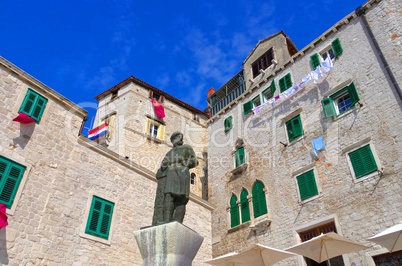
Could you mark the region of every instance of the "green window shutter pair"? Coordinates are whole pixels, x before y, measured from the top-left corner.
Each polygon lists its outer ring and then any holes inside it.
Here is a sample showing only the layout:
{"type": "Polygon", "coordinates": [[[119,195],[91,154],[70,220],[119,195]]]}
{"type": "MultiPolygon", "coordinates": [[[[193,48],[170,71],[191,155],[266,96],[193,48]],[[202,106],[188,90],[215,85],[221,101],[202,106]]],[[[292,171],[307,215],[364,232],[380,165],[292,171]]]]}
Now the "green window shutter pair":
{"type": "Polygon", "coordinates": [[[304,132],[303,131],[301,119],[300,114],[287,121],[286,123],[286,127],[288,135],[289,142],[291,142],[297,138],[303,135],[304,132]]]}
{"type": "Polygon", "coordinates": [[[293,84],[292,79],[290,73],[289,73],[286,75],[280,79],[279,79],[278,83],[280,88],[280,91],[281,93],[285,91],[290,88],[293,84]]]}
{"type": "Polygon", "coordinates": [[[349,155],[353,168],[356,178],[359,178],[363,176],[373,172],[377,170],[378,168],[374,157],[369,144],[361,148],[350,153],[349,154],[349,155]]]}
{"type": "Polygon", "coordinates": [[[310,58],[311,64],[314,70],[320,65],[320,59],[318,53],[313,54],[310,58]]]}
{"type": "Polygon", "coordinates": [[[268,212],[266,202],[266,201],[263,182],[257,181],[254,185],[252,191],[252,200],[253,204],[254,216],[256,218],[267,213],[268,212]]]}
{"type": "Polygon", "coordinates": [[[299,189],[300,195],[301,200],[304,200],[313,196],[318,195],[318,190],[315,179],[313,170],[311,170],[307,172],[298,176],[297,177],[297,181],[299,189]]]}
{"type": "Polygon", "coordinates": [[[227,117],[224,121],[225,132],[229,131],[233,126],[232,120],[233,120],[232,116],[228,116],[230,117],[227,117]]]}
{"type": "Polygon", "coordinates": [[[114,203],[108,201],[98,197],[93,196],[85,233],[89,234],[106,239],[108,239],[114,206],[114,203]]]}
{"type": "Polygon", "coordinates": [[[245,115],[251,112],[254,107],[254,105],[253,101],[249,101],[244,104],[243,105],[243,114],[245,115]]]}
{"type": "Polygon", "coordinates": [[[19,186],[26,168],[26,167],[19,164],[8,159],[4,157],[0,156],[0,202],[4,204],[10,209],[12,205],[19,186]]]}
{"type": "Polygon", "coordinates": [[[244,223],[248,221],[250,221],[250,211],[248,199],[247,200],[248,194],[247,190],[243,189],[240,196],[241,211],[241,215],[242,223],[244,223]]]}
{"type": "MultiPolygon", "coordinates": [[[[339,38],[337,38],[331,43],[332,49],[334,53],[335,56],[339,56],[343,51],[339,38]]],[[[312,66],[314,70],[321,64],[320,59],[320,57],[318,53],[314,53],[310,58],[310,61],[312,66]]]]}
{"type": "Polygon", "coordinates": [[[238,167],[246,162],[245,161],[244,147],[240,147],[242,148],[237,149],[235,153],[235,166],[238,167]]]}
{"type": "Polygon", "coordinates": [[[321,101],[324,113],[327,118],[336,116],[338,115],[336,111],[335,106],[334,99],[335,99],[340,95],[346,91],[347,91],[352,102],[351,108],[349,109],[354,108],[355,104],[360,100],[357,90],[353,82],[341,90],[332,95],[328,98],[325,98],[321,101]]]}
{"type": "Polygon", "coordinates": [[[341,45],[339,38],[336,39],[331,43],[333,51],[334,51],[334,55],[337,56],[341,54],[342,54],[343,50],[342,46],[341,45]]]}
{"type": "Polygon", "coordinates": [[[237,197],[233,194],[230,200],[230,209],[231,223],[231,227],[234,227],[239,225],[240,223],[239,209],[237,203],[237,197]]]}
{"type": "Polygon", "coordinates": [[[35,119],[36,123],[39,123],[41,119],[42,115],[47,103],[47,99],[30,89],[28,89],[27,94],[26,94],[21,106],[20,107],[18,113],[22,112],[28,115],[34,119],[35,119]]]}

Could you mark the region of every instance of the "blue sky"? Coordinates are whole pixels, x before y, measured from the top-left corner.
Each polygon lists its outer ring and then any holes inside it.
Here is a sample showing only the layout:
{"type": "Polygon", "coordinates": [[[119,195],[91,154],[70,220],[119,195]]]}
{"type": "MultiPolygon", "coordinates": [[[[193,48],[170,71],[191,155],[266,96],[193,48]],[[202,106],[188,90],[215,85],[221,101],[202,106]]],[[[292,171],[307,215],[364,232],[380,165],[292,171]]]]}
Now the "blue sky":
{"type": "MultiPolygon", "coordinates": [[[[242,68],[242,63],[257,42],[281,30],[291,38],[297,47],[301,49],[333,25],[366,1],[362,0],[337,1],[333,0],[311,1],[298,0],[278,1],[235,0],[207,1],[177,1],[97,0],[41,1],[16,0],[12,1],[1,1],[2,23],[0,30],[0,55],[72,101],[83,106],[88,106],[88,102],[96,103],[94,96],[108,89],[128,77],[132,75],[202,110],[206,108],[206,91],[212,87],[217,89],[221,86],[242,68]]],[[[85,108],[93,115],[94,108],[85,108]]]]}

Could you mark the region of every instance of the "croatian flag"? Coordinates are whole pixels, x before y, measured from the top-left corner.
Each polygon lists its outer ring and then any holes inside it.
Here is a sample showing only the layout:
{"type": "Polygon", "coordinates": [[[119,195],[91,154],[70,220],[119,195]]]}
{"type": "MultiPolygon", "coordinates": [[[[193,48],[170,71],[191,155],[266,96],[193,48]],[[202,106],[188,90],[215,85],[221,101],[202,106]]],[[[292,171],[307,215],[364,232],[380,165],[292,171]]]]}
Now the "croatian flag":
{"type": "Polygon", "coordinates": [[[94,140],[101,136],[105,135],[107,132],[107,123],[105,123],[93,129],[88,131],[88,137],[90,140],[94,140]]]}

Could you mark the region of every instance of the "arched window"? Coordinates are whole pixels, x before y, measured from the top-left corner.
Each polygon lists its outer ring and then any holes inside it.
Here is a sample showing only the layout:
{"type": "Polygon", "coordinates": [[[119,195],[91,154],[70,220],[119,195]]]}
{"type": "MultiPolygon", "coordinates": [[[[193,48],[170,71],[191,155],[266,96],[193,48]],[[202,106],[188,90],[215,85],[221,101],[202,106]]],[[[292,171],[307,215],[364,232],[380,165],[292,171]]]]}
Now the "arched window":
{"type": "Polygon", "coordinates": [[[236,195],[232,194],[232,196],[230,200],[230,211],[231,223],[231,227],[234,227],[240,225],[239,208],[237,204],[237,199],[236,195]]]}
{"type": "Polygon", "coordinates": [[[264,185],[262,182],[258,181],[254,184],[252,191],[252,199],[253,203],[254,217],[256,218],[268,212],[266,202],[265,194],[264,189],[264,185]]]}
{"type": "Polygon", "coordinates": [[[248,221],[250,221],[250,209],[248,199],[248,194],[247,190],[243,188],[242,193],[241,191],[240,199],[241,215],[242,223],[244,223],[248,221]]]}

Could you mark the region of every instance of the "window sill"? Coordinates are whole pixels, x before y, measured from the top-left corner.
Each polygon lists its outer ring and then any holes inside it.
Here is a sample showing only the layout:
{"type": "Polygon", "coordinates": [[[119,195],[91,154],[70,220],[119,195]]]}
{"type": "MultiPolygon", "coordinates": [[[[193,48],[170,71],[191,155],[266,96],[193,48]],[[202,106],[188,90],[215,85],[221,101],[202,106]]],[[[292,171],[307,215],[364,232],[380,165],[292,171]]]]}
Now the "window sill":
{"type": "Polygon", "coordinates": [[[248,165],[249,164],[245,163],[241,165],[234,169],[230,172],[232,175],[239,174],[243,172],[247,169],[248,165]]]}
{"type": "Polygon", "coordinates": [[[251,221],[248,221],[246,222],[231,228],[228,230],[228,234],[238,231],[243,229],[248,228],[250,227],[251,221]]]}
{"type": "Polygon", "coordinates": [[[289,142],[287,146],[291,146],[298,142],[306,137],[307,132],[303,132],[305,133],[303,135],[298,137],[290,142],[289,142]]]}
{"type": "Polygon", "coordinates": [[[270,223],[273,221],[268,218],[268,214],[263,214],[265,215],[262,215],[257,218],[255,218],[255,223],[250,225],[249,228],[253,230],[256,230],[261,227],[268,227],[272,224],[270,223]]]}
{"type": "Polygon", "coordinates": [[[153,141],[157,143],[164,143],[164,140],[158,139],[160,138],[149,136],[151,135],[146,135],[147,139],[153,141]]]}
{"type": "Polygon", "coordinates": [[[355,184],[358,183],[362,182],[366,180],[376,176],[380,176],[380,179],[383,172],[380,170],[378,169],[374,171],[358,178],[355,177],[353,173],[353,181],[355,184]]]}
{"type": "Polygon", "coordinates": [[[80,233],[80,237],[91,240],[105,244],[110,246],[111,244],[110,236],[109,234],[109,239],[105,239],[98,237],[85,233],[80,233]]]}
{"type": "Polygon", "coordinates": [[[300,199],[299,202],[300,205],[302,205],[309,202],[321,197],[321,193],[318,194],[303,200],[300,199]]]}

